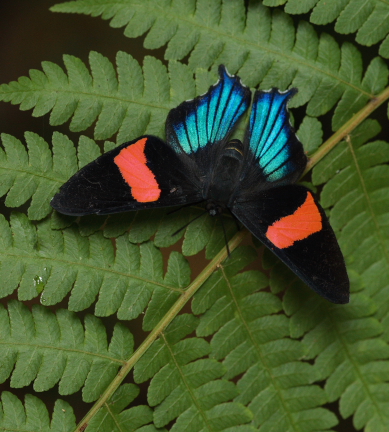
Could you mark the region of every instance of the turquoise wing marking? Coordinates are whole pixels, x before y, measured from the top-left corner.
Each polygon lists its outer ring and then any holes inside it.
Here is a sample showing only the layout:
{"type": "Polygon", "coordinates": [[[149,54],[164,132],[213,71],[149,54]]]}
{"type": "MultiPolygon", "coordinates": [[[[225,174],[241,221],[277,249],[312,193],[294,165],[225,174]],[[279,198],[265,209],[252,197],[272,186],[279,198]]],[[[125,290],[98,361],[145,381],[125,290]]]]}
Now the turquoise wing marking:
{"type": "Polygon", "coordinates": [[[253,159],[258,163],[267,182],[279,182],[292,176],[301,174],[301,167],[303,170],[306,163],[306,157],[304,153],[302,145],[297,138],[289,121],[289,115],[287,109],[288,100],[297,92],[297,89],[292,89],[286,92],[282,92],[275,88],[269,91],[257,91],[255,94],[250,119],[248,131],[245,139],[253,155],[253,159]]]}
{"type": "Polygon", "coordinates": [[[251,94],[250,90],[242,84],[239,77],[235,76],[231,76],[222,64],[219,68],[220,78],[217,83],[210,88],[207,93],[192,100],[186,101],[181,104],[176,108],[170,111],[166,123],[166,131],[167,141],[178,154],[184,152],[188,154],[194,153],[203,148],[209,144],[219,142],[227,139],[237,122],[249,107],[251,94]]]}

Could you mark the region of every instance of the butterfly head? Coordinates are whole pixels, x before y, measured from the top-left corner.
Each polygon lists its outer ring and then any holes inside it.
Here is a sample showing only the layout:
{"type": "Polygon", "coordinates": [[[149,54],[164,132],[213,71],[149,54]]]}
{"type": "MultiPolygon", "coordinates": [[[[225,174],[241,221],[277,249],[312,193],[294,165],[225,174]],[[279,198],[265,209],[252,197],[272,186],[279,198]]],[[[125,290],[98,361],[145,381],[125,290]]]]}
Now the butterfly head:
{"type": "Polygon", "coordinates": [[[209,199],[206,203],[206,209],[208,213],[212,216],[216,216],[222,214],[226,208],[226,207],[223,203],[217,202],[211,199],[209,199]]]}

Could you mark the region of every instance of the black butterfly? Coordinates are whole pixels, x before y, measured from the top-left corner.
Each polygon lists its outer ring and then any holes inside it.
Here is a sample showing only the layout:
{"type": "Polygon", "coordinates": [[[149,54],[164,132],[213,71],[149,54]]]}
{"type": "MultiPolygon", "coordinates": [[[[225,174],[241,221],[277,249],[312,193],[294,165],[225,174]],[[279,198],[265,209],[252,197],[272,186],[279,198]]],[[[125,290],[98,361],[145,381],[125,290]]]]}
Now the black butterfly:
{"type": "Polygon", "coordinates": [[[288,100],[296,93],[296,89],[282,92],[274,88],[269,91],[255,91],[249,123],[243,142],[228,139],[234,127],[250,105],[251,90],[242,84],[239,77],[230,75],[224,66],[219,66],[220,79],[203,95],[182,103],[169,112],[166,123],[166,143],[155,136],[143,136],[109,151],[79,171],[62,187],[51,203],[54,209],[68,215],[107,214],[127,211],[206,202],[206,208],[211,215],[217,215],[227,209],[306,283],[323,297],[335,303],[347,303],[349,299],[349,282],[342,254],[325,213],[310,190],[302,186],[291,184],[298,180],[305,169],[307,157],[289,122],[287,107],[288,100]]]}

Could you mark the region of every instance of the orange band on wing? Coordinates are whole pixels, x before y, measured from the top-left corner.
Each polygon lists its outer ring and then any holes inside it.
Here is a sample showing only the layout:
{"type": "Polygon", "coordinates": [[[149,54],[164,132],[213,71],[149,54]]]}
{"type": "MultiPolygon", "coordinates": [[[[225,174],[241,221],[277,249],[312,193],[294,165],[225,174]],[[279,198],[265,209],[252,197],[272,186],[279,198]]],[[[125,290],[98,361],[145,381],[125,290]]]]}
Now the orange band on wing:
{"type": "Polygon", "coordinates": [[[135,200],[139,202],[152,202],[159,199],[161,191],[153,173],[146,164],[147,160],[144,152],[147,138],[143,138],[135,143],[121,150],[119,154],[114,159],[115,164],[117,165],[124,179],[131,188],[131,193],[135,200]]]}
{"type": "Polygon", "coordinates": [[[310,192],[308,192],[305,202],[291,215],[282,218],[269,226],[267,231],[266,236],[275,246],[281,249],[289,247],[293,245],[295,241],[302,240],[308,237],[315,232],[319,232],[322,228],[322,218],[319,210],[310,192]]]}

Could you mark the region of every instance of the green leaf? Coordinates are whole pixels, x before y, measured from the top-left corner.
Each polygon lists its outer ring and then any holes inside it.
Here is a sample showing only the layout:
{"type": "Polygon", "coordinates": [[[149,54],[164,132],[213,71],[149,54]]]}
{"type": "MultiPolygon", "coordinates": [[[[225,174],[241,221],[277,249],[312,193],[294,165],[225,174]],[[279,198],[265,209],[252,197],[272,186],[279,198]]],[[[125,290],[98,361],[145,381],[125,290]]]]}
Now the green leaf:
{"type": "Polygon", "coordinates": [[[311,21],[316,24],[327,24],[331,22],[335,19],[348,3],[350,0],[328,0],[330,1],[319,0],[314,8],[310,18],[311,21]]]}
{"type": "Polygon", "coordinates": [[[16,396],[9,392],[3,392],[1,395],[1,401],[2,405],[0,409],[0,427],[4,430],[21,430],[34,432],[35,431],[50,432],[48,431],[63,432],[68,432],[76,427],[74,412],[67,402],[58,399],[55,403],[51,421],[46,407],[42,401],[33,395],[26,394],[24,406],[16,396]]]}
{"type": "MultiPolygon", "coordinates": [[[[234,72],[238,69],[243,82],[253,87],[262,82],[263,89],[276,86],[284,90],[290,85],[299,87],[299,94],[293,102],[293,106],[299,106],[309,101],[308,114],[314,116],[325,114],[340,100],[333,122],[333,128],[338,129],[344,120],[349,118],[373,97],[362,81],[363,69],[358,49],[346,43],[340,51],[339,45],[325,34],[318,37],[312,27],[305,23],[300,24],[296,30],[289,15],[275,10],[270,21],[268,9],[257,2],[249,3],[246,24],[238,16],[244,12],[242,1],[235,5],[207,0],[199,1],[195,9],[191,1],[176,11],[176,3],[147,1],[140,3],[131,0],[125,6],[121,3],[105,0],[96,5],[89,0],[82,0],[53,6],[52,11],[87,13],[113,18],[124,13],[120,25],[127,25],[125,32],[127,36],[136,37],[148,31],[145,41],[147,47],[155,47],[167,41],[167,60],[178,60],[190,54],[189,66],[193,71],[200,67],[205,69],[223,62],[234,72]],[[267,22],[258,35],[258,24],[261,20],[267,22]],[[178,36],[180,41],[180,51],[175,47],[178,36]],[[185,34],[186,51],[182,42],[185,34]],[[338,57],[342,63],[337,64],[338,57]]],[[[61,124],[74,115],[71,125],[71,130],[84,130],[98,118],[94,133],[97,139],[105,139],[118,132],[118,138],[121,142],[145,133],[163,135],[163,126],[168,110],[180,101],[193,97],[193,85],[180,87],[183,93],[180,97],[172,90],[174,73],[170,74],[171,81],[162,63],[151,57],[146,57],[143,66],[143,80],[140,76],[140,68],[131,57],[123,53],[118,53],[117,62],[118,78],[110,62],[99,53],[90,53],[91,76],[79,60],[65,56],[64,61],[70,78],[51,65],[38,82],[33,76],[28,79],[0,87],[0,98],[15,103],[29,99],[25,108],[35,106],[37,100],[56,98],[51,116],[51,124],[61,124]],[[144,91],[135,97],[132,92],[125,92],[121,81],[139,83],[138,88],[144,91]],[[56,72],[55,78],[51,72],[53,68],[56,72]],[[69,79],[76,74],[77,79],[69,79]]],[[[327,10],[334,10],[334,18],[349,1],[327,2],[320,0],[315,9],[315,14],[321,17],[328,16],[327,10]],[[337,4],[337,8],[331,8],[332,3],[337,4]]],[[[380,92],[385,84],[381,83],[374,89],[380,92]]],[[[177,66],[170,65],[168,69],[177,70],[177,66]]],[[[181,75],[185,67],[181,66],[181,75]]]]}
{"type": "Polygon", "coordinates": [[[322,125],[318,119],[306,116],[300,126],[297,132],[296,132],[298,137],[301,141],[303,143],[304,149],[309,154],[313,153],[319,147],[322,142],[323,131],[322,130],[322,125]]]}
{"type": "MultiPolygon", "coordinates": [[[[312,10],[310,17],[311,22],[317,24],[328,24],[336,19],[335,30],[342,34],[347,34],[357,32],[356,39],[359,44],[370,46],[379,42],[387,36],[389,32],[389,26],[388,22],[389,12],[389,6],[385,3],[379,0],[288,0],[285,7],[285,12],[293,14],[299,14],[306,13],[312,10]]],[[[381,45],[380,52],[385,58],[389,57],[385,47],[387,43],[384,41],[381,45]]],[[[269,4],[271,7],[277,4],[269,4]]]]}
{"type": "MultiPolygon", "coordinates": [[[[88,308],[98,297],[95,312],[100,316],[106,316],[118,312],[118,316],[124,319],[135,318],[143,311],[152,297],[151,306],[156,309],[156,313],[152,313],[153,323],[159,319],[181,291],[182,286],[189,282],[189,270],[183,257],[176,252],[172,254],[164,282],[163,275],[163,266],[161,254],[150,242],[139,246],[129,243],[127,235],[116,239],[116,247],[114,251],[111,240],[104,238],[101,233],[88,237],[80,237],[76,229],[72,228],[62,232],[50,230],[50,221],[42,222],[37,229],[20,213],[11,217],[11,226],[2,218],[0,222],[0,229],[4,244],[8,248],[2,252],[0,274],[4,277],[0,295],[4,297],[10,294],[18,287],[18,299],[25,300],[41,295],[41,302],[45,305],[57,304],[71,291],[69,306],[70,310],[79,311],[88,308]],[[158,307],[159,297],[164,299],[166,307],[158,307]],[[179,270],[181,274],[171,273],[179,270]]],[[[150,315],[146,314],[146,323],[150,315]]]]}
{"type": "MultiPolygon", "coordinates": [[[[388,264],[388,144],[380,133],[382,119],[364,121],[314,166],[312,181],[344,251],[353,294],[348,306],[329,305],[309,290],[270,252],[247,245],[235,248],[245,232],[236,233],[236,224],[232,217],[210,218],[201,206],[110,215],[73,218],[51,212],[49,203],[56,190],[76,171],[116,145],[113,141],[98,145],[83,135],[75,148],[68,138],[55,131],[51,144],[31,132],[26,134],[25,144],[5,134],[0,152],[0,190],[7,207],[20,207],[21,214],[0,216],[0,297],[16,295],[28,305],[11,299],[7,308],[0,307],[0,381],[11,387],[31,386],[34,392],[49,390],[65,395],[79,392],[84,401],[98,401],[92,408],[78,406],[78,417],[85,419],[76,427],[72,408],[57,399],[51,418],[41,400],[28,394],[23,405],[12,393],[3,392],[0,410],[0,427],[5,430],[76,430],[155,432],[159,430],[249,432],[259,431],[330,432],[341,418],[352,417],[355,429],[387,432],[389,351],[388,264]],[[226,238],[233,250],[227,259],[226,238]],[[129,328],[139,329],[134,334],[136,349],[129,328]],[[199,256],[211,260],[198,265],[199,256]]],[[[308,154],[337,141],[330,128],[341,130],[352,117],[353,125],[385,98],[389,70],[383,57],[389,57],[387,6],[380,0],[267,0],[263,2],[236,0],[79,0],[54,6],[53,10],[89,14],[109,21],[113,28],[123,27],[125,37],[140,37],[147,50],[157,49],[166,61],[149,56],[118,53],[114,64],[100,53],[91,52],[88,63],[69,55],[63,56],[65,70],[49,61],[19,80],[0,86],[0,99],[20,106],[36,117],[48,114],[52,126],[68,122],[72,133],[93,129],[95,139],[114,138],[120,144],[148,132],[163,137],[168,110],[204,92],[217,81],[217,65],[224,64],[250,87],[287,89],[292,86],[300,90],[291,101],[299,135],[308,154]],[[356,41],[371,46],[368,55],[353,42],[353,35],[341,39],[337,33],[355,33],[356,41]],[[309,14],[311,24],[292,14],[309,14]],[[335,22],[324,32],[319,23],[335,22]]],[[[248,115],[232,136],[242,139],[248,115]]]]}
{"type": "Polygon", "coordinates": [[[123,384],[114,394],[111,398],[108,404],[100,409],[97,414],[88,425],[88,431],[115,431],[119,432],[125,430],[130,432],[138,430],[144,425],[152,422],[152,411],[148,406],[140,405],[126,409],[125,409],[136,397],[139,393],[139,389],[133,384],[123,384]]]}
{"type": "MultiPolygon", "coordinates": [[[[23,109],[35,108],[34,115],[43,115],[51,110],[50,121],[51,125],[59,125],[71,119],[70,130],[77,132],[87,129],[96,121],[95,139],[107,139],[117,132],[120,143],[145,133],[162,135],[164,122],[169,109],[175,105],[174,101],[187,99],[190,95],[188,85],[180,88],[175,85],[174,99],[170,97],[171,85],[166,70],[160,61],[152,57],[146,57],[143,68],[143,75],[138,63],[129,55],[122,52],[118,53],[116,58],[117,72],[107,58],[96,52],[91,52],[89,58],[91,74],[81,60],[65,54],[64,61],[68,75],[55,64],[47,62],[42,63],[44,74],[38,72],[45,78],[38,82],[34,79],[36,71],[32,71],[30,77],[1,87],[0,99],[22,104],[23,109]],[[45,109],[40,108],[45,102],[45,109]],[[29,104],[25,102],[29,98],[29,104]]],[[[178,67],[174,62],[171,67],[171,79],[174,80],[178,73],[185,74],[185,66],[178,67]]]]}
{"type": "Polygon", "coordinates": [[[31,312],[20,302],[13,300],[8,304],[8,311],[2,307],[0,313],[2,325],[1,340],[1,367],[2,371],[1,378],[3,383],[11,374],[11,386],[15,388],[23,387],[33,382],[35,390],[39,392],[48,390],[58,383],[60,395],[72,394],[83,387],[83,399],[90,402],[96,400],[115,375],[118,369],[132,353],[133,347],[132,334],[121,324],[116,325],[111,339],[108,345],[106,332],[101,322],[96,318],[90,315],[85,318],[84,327],[74,314],[66,310],[58,310],[55,315],[43,306],[35,305],[31,312]]]}
{"type": "Polygon", "coordinates": [[[333,426],[337,423],[336,417],[329,411],[318,407],[328,402],[325,393],[317,386],[306,386],[316,380],[317,375],[309,364],[298,363],[305,349],[300,342],[289,340],[289,321],[284,315],[278,315],[281,308],[281,302],[275,295],[257,290],[267,286],[267,278],[256,270],[238,274],[230,273],[227,269],[212,276],[195,297],[192,307],[195,312],[206,310],[201,317],[196,331],[198,336],[212,336],[211,345],[211,356],[222,361],[226,370],[224,378],[231,379],[241,375],[237,384],[240,394],[235,397],[236,402],[247,404],[253,414],[253,425],[268,430],[299,430],[300,427],[308,431],[324,430],[333,426]],[[208,299],[206,303],[200,294],[205,292],[208,299]],[[218,287],[212,292],[212,287],[218,287]]]}
{"type": "Polygon", "coordinates": [[[339,406],[342,417],[346,418],[353,414],[353,423],[357,429],[365,427],[369,431],[373,427],[378,431],[385,432],[389,419],[387,412],[387,398],[381,396],[388,391],[389,382],[384,372],[388,366],[389,346],[380,336],[382,332],[382,326],[373,315],[376,310],[375,304],[366,297],[361,294],[352,295],[350,304],[346,306],[332,305],[318,298],[306,290],[301,289],[300,297],[291,291],[285,297],[285,308],[291,315],[291,331],[297,337],[305,334],[303,341],[309,349],[306,355],[308,359],[315,359],[315,369],[321,380],[326,379],[325,390],[329,401],[341,400],[339,406]],[[379,376],[380,384],[376,384],[379,376]]]}
{"type": "Polygon", "coordinates": [[[252,414],[242,405],[230,402],[238,393],[235,385],[231,382],[219,379],[224,373],[222,365],[214,360],[210,359],[200,359],[210,352],[209,344],[205,340],[198,338],[182,339],[196,328],[198,321],[191,315],[184,314],[180,316],[169,326],[160,339],[156,341],[136,365],[134,375],[136,382],[142,382],[152,377],[148,393],[148,398],[150,405],[155,406],[154,413],[154,424],[158,427],[162,427],[177,418],[172,430],[180,430],[199,431],[206,427],[219,430],[225,430],[228,426],[250,422],[252,414]]]}
{"type": "Polygon", "coordinates": [[[361,280],[366,292],[376,300],[378,308],[377,315],[380,319],[388,314],[389,310],[385,302],[379,299],[386,293],[389,257],[387,221],[389,216],[387,203],[389,190],[389,173],[387,164],[388,158],[389,144],[383,141],[366,142],[380,130],[377,124],[372,120],[362,124],[348,137],[347,142],[337,148],[331,163],[328,156],[314,169],[312,178],[315,185],[327,182],[322,191],[322,205],[326,208],[332,207],[330,214],[330,220],[335,231],[340,231],[339,242],[344,254],[349,271],[353,271],[361,276],[361,280]]]}
{"type": "Polygon", "coordinates": [[[318,2],[320,0],[290,0],[286,3],[285,10],[286,12],[292,14],[300,14],[309,12],[318,2]]]}
{"type": "Polygon", "coordinates": [[[8,194],[4,204],[10,207],[18,207],[32,199],[28,211],[29,219],[39,220],[45,217],[51,211],[50,200],[61,184],[77,171],[74,149],[68,138],[61,134],[53,133],[53,156],[48,145],[42,138],[32,132],[26,132],[25,136],[28,148],[28,153],[20,141],[10,135],[2,134],[2,142],[4,149],[0,149],[0,172],[1,180],[0,195],[8,194]]]}
{"type": "Polygon", "coordinates": [[[387,320],[388,309],[384,300],[387,290],[387,257],[388,233],[386,227],[387,218],[385,200],[388,193],[388,177],[386,173],[387,151],[388,144],[382,141],[366,142],[379,132],[379,125],[371,119],[361,124],[333,154],[331,164],[328,156],[314,169],[312,178],[315,184],[326,182],[322,194],[322,204],[326,207],[333,206],[330,220],[335,229],[340,230],[340,244],[344,253],[350,275],[359,277],[362,286],[352,283],[353,291],[364,289],[362,294],[353,295],[349,305],[343,308],[319,301],[305,290],[298,296],[292,294],[285,297],[285,308],[292,316],[292,334],[297,337],[305,334],[304,341],[309,349],[307,358],[315,358],[315,366],[326,383],[325,388],[330,401],[340,399],[340,413],[345,418],[353,414],[354,426],[359,429],[385,431],[389,420],[387,414],[387,400],[381,396],[387,391],[388,382],[382,371],[387,367],[389,348],[385,339],[381,337],[383,329],[378,319],[387,320]],[[380,385],[376,385],[379,376],[380,385]]]}

